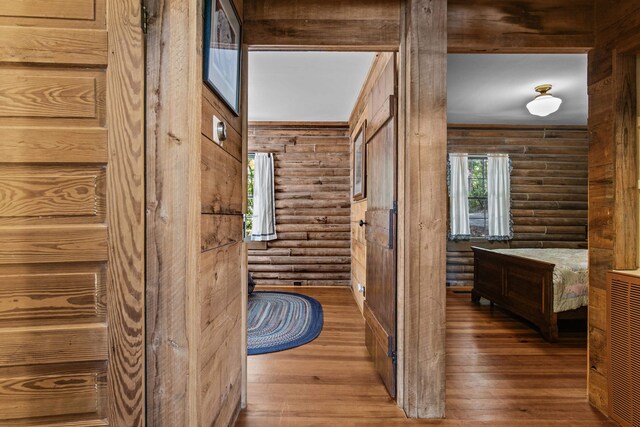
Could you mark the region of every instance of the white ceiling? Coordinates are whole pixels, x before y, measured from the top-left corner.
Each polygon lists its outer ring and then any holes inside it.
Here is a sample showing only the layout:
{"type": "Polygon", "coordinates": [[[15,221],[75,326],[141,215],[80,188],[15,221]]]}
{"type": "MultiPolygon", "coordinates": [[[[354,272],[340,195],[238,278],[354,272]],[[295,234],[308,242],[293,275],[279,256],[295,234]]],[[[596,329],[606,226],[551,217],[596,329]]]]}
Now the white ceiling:
{"type": "MultiPolygon", "coordinates": [[[[467,124],[550,124],[583,125],[587,123],[588,102],[587,91],[587,56],[582,54],[534,55],[500,54],[451,54],[448,60],[448,123],[467,124]],[[547,83],[553,84],[552,94],[564,100],[559,111],[545,118],[530,115],[524,106],[536,96],[534,86],[547,83]]],[[[348,119],[375,55],[371,53],[351,52],[258,52],[249,53],[249,121],[344,121],[348,119]]]]}
{"type": "Polygon", "coordinates": [[[448,60],[448,122],[459,124],[547,124],[586,125],[588,110],[587,83],[587,56],[582,54],[527,55],[505,54],[450,54],[448,60]],[[548,83],[553,85],[552,94],[564,100],[559,111],[544,118],[534,116],[528,113],[525,105],[536,96],[534,86],[548,83]]]}
{"type": "Polygon", "coordinates": [[[266,52],[258,51],[249,53],[249,121],[344,121],[348,120],[375,55],[374,53],[351,52],[266,52]]]}

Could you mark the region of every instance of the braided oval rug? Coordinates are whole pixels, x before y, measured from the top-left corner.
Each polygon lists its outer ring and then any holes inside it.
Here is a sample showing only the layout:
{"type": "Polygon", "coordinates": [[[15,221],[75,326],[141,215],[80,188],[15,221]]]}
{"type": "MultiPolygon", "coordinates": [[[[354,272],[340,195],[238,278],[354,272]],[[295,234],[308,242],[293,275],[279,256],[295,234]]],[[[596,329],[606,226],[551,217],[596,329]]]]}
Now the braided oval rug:
{"type": "Polygon", "coordinates": [[[323,325],[323,312],[321,304],[315,299],[308,296],[295,293],[281,292],[255,291],[249,296],[248,305],[248,355],[254,355],[275,352],[297,347],[314,340],[321,332],[323,325]]]}

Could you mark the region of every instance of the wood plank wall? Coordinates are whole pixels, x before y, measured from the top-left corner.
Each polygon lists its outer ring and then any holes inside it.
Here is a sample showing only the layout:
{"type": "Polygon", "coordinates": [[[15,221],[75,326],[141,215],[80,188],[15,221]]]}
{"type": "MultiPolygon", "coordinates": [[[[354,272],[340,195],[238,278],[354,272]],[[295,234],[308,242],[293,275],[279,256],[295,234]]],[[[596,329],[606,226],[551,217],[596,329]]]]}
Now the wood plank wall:
{"type": "Polygon", "coordinates": [[[512,211],[514,227],[514,239],[508,242],[490,242],[483,240],[447,242],[447,284],[469,286],[473,285],[473,255],[470,246],[493,248],[587,248],[587,187],[588,133],[586,127],[508,127],[496,125],[478,126],[448,126],[448,152],[476,154],[497,153],[506,153],[510,155],[513,167],[511,183],[512,211]]]}
{"type": "MultiPolygon", "coordinates": [[[[568,0],[561,2],[550,0],[478,0],[471,2],[464,0],[449,0],[447,22],[448,50],[452,53],[489,52],[518,53],[535,48],[536,53],[585,52],[594,45],[594,15],[593,0],[568,0]]],[[[246,0],[245,43],[256,46],[303,46],[308,49],[331,49],[342,48],[387,51],[397,50],[400,44],[400,26],[401,2],[397,0],[354,0],[347,2],[339,0],[246,0]]]]}
{"type": "Polygon", "coordinates": [[[397,50],[400,40],[400,0],[352,0],[347,2],[340,0],[245,0],[245,43],[255,46],[263,45],[278,46],[303,46],[307,49],[360,49],[369,51],[378,50],[397,50]]]}
{"type": "Polygon", "coordinates": [[[632,237],[638,234],[637,180],[636,105],[636,90],[635,55],[640,52],[640,4],[634,0],[596,0],[596,48],[589,53],[589,129],[591,137],[589,155],[589,246],[590,250],[589,337],[589,400],[604,412],[608,412],[608,367],[606,309],[607,294],[606,271],[613,269],[635,269],[638,264],[638,241],[632,237]]]}
{"type": "Polygon", "coordinates": [[[266,242],[251,242],[249,246],[249,269],[257,285],[302,286],[348,286],[350,282],[351,263],[350,256],[350,148],[347,123],[321,123],[255,122],[249,124],[248,145],[249,152],[274,152],[275,166],[275,186],[277,240],[266,242]]]}
{"type": "Polygon", "coordinates": [[[510,53],[523,53],[527,51],[536,53],[587,52],[594,44],[594,13],[593,0],[567,0],[560,2],[553,0],[448,0],[448,49],[450,53],[493,52],[510,53]]]}
{"type": "Polygon", "coordinates": [[[124,0],[67,0],[54,2],[24,1],[0,1],[0,253],[0,425],[117,425],[140,426],[144,424],[144,294],[144,226],[143,49],[139,23],[140,2],[124,0]]]}
{"type": "MultiPolygon", "coordinates": [[[[353,294],[362,313],[366,294],[358,292],[358,283],[366,287],[366,257],[367,251],[364,227],[359,225],[359,220],[365,220],[365,213],[367,209],[367,198],[355,202],[351,197],[351,258],[352,268],[351,283],[353,294]]],[[[387,52],[382,52],[377,54],[374,60],[359,94],[349,119],[349,130],[351,138],[364,122],[369,119],[369,102],[374,85],[385,69],[389,61],[393,59],[393,53],[387,52]]],[[[351,165],[353,164],[353,145],[350,141],[351,165]]]]}
{"type": "MultiPolygon", "coordinates": [[[[149,62],[148,174],[149,178],[148,203],[149,232],[147,241],[149,258],[147,322],[150,334],[148,338],[148,424],[156,426],[232,426],[241,406],[244,329],[242,323],[246,292],[242,275],[245,251],[242,233],[243,187],[243,166],[242,119],[234,114],[202,81],[203,2],[199,0],[150,0],[148,5],[151,16],[148,38],[149,62]],[[228,138],[221,146],[213,142],[213,114],[226,123],[228,138]]],[[[235,6],[242,17],[242,0],[235,0],[235,6]]]]}
{"type": "Polygon", "coordinates": [[[233,114],[207,86],[202,85],[201,154],[201,222],[199,278],[198,290],[200,339],[197,352],[199,384],[198,389],[199,425],[231,426],[240,411],[242,373],[242,320],[243,300],[246,296],[242,278],[244,245],[242,232],[243,180],[242,119],[233,114]],[[213,142],[213,115],[223,120],[227,126],[228,139],[220,146],[213,142]]]}

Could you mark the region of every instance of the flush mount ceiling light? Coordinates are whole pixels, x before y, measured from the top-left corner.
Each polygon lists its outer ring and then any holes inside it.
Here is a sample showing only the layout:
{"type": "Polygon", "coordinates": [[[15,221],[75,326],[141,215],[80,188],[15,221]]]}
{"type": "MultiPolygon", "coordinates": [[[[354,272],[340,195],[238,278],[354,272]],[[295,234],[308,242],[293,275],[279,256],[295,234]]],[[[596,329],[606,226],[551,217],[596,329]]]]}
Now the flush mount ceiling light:
{"type": "Polygon", "coordinates": [[[552,84],[543,84],[535,87],[535,91],[539,93],[536,98],[527,104],[526,107],[531,114],[536,116],[545,117],[557,111],[562,103],[562,99],[555,97],[548,92],[552,89],[552,84]]]}

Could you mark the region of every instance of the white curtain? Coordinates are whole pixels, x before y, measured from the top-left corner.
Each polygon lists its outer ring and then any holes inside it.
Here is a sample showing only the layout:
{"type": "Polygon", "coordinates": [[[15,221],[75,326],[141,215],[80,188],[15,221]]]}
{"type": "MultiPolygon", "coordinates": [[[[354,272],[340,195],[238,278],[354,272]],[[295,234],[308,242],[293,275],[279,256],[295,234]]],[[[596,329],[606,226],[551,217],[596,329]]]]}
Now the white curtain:
{"type": "Polygon", "coordinates": [[[277,238],[275,220],[274,167],[273,154],[261,153],[255,153],[254,198],[252,232],[251,240],[262,241],[274,240],[277,238]]]}
{"type": "Polygon", "coordinates": [[[511,203],[510,192],[510,161],[507,154],[488,154],[487,171],[488,221],[488,240],[510,240],[512,237],[512,227],[510,207],[511,203]]]}
{"type": "Polygon", "coordinates": [[[450,208],[450,229],[449,238],[455,240],[466,239],[470,239],[469,210],[468,198],[469,190],[468,154],[464,153],[453,153],[449,155],[449,186],[450,208]]]}

